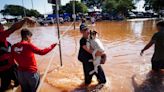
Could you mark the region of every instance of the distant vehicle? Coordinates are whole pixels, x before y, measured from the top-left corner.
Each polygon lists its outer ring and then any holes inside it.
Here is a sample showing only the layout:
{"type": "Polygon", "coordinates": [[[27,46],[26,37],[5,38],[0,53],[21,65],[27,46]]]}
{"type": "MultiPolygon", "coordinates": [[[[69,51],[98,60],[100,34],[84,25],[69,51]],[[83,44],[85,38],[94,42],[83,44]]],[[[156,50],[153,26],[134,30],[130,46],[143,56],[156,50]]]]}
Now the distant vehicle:
{"type": "Polygon", "coordinates": [[[118,14],[115,18],[115,20],[120,21],[125,19],[124,15],[120,14],[118,14]]]}
{"type": "Polygon", "coordinates": [[[59,21],[62,25],[64,23],[64,19],[61,17],[59,17],[59,21]]]}
{"type": "Polygon", "coordinates": [[[164,17],[164,10],[160,10],[159,13],[161,17],[164,17]]]}
{"type": "Polygon", "coordinates": [[[132,19],[130,18],[136,18],[136,16],[133,12],[129,12],[128,14],[128,18],[132,19]]]}
{"type": "Polygon", "coordinates": [[[103,13],[102,15],[102,19],[105,20],[109,20],[110,15],[107,13],[103,13]]]}
{"type": "Polygon", "coordinates": [[[0,23],[2,24],[6,24],[8,22],[4,19],[0,19],[0,23]]]}
{"type": "Polygon", "coordinates": [[[144,18],[145,17],[143,13],[141,12],[137,12],[136,14],[136,18],[144,18]]]}
{"type": "Polygon", "coordinates": [[[65,22],[70,22],[71,20],[72,19],[68,16],[67,15],[64,19],[65,22]]]}
{"type": "Polygon", "coordinates": [[[100,13],[96,13],[96,18],[95,16],[96,21],[102,20],[102,14],[100,13]]]}
{"type": "Polygon", "coordinates": [[[81,17],[80,16],[76,16],[76,20],[81,20],[81,17]]]}
{"type": "Polygon", "coordinates": [[[49,18],[45,18],[41,19],[38,19],[37,21],[40,25],[44,26],[42,25],[48,25],[53,24],[53,20],[49,18]]]}
{"type": "Polygon", "coordinates": [[[152,18],[153,17],[153,13],[149,12],[144,12],[146,13],[143,13],[145,18],[152,18]]]}
{"type": "MultiPolygon", "coordinates": [[[[43,26],[44,25],[51,25],[55,23],[56,23],[56,18],[53,19],[52,17],[50,18],[42,18],[44,19],[41,18],[37,20],[38,23],[43,26]]],[[[64,23],[64,19],[61,17],[59,17],[59,21],[62,25],[64,23]]]]}
{"type": "Polygon", "coordinates": [[[110,12],[112,13],[103,13],[102,15],[102,19],[105,20],[112,20],[110,21],[114,20],[118,20],[118,15],[116,13],[110,12]]]}
{"type": "Polygon", "coordinates": [[[158,13],[153,13],[153,17],[159,17],[158,13]]]}
{"type": "Polygon", "coordinates": [[[65,20],[64,21],[68,22],[72,21],[71,20],[72,15],[68,13],[63,13],[62,16],[59,17],[61,17],[65,20]]]}
{"type": "Polygon", "coordinates": [[[87,15],[86,18],[86,20],[90,20],[90,16],[87,15]]]}

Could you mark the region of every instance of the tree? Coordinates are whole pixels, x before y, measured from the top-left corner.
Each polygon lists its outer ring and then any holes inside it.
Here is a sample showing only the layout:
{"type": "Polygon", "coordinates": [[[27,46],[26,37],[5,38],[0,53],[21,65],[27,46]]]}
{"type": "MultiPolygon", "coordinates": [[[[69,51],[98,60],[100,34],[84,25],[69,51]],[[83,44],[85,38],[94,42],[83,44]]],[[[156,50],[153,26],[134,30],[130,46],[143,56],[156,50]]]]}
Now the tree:
{"type": "Polygon", "coordinates": [[[0,13],[3,15],[4,19],[7,14],[7,11],[3,10],[0,11],[0,13]]]}
{"type": "Polygon", "coordinates": [[[134,4],[132,0],[119,0],[117,5],[116,6],[116,11],[122,13],[122,14],[126,14],[128,11],[129,10],[130,11],[135,8],[134,4]]]}
{"type": "MultiPolygon", "coordinates": [[[[59,8],[59,14],[63,14],[65,12],[64,8],[65,7],[60,5],[59,8]]],[[[56,14],[56,6],[52,6],[53,10],[53,14],[56,14]]]]}
{"type": "Polygon", "coordinates": [[[17,17],[18,16],[22,16],[23,18],[24,14],[24,9],[25,11],[27,16],[31,16],[38,17],[42,15],[36,10],[30,9],[32,10],[30,10],[18,5],[5,5],[4,9],[0,11],[1,14],[5,16],[5,15],[9,15],[17,17]]]}
{"type": "Polygon", "coordinates": [[[27,10],[27,16],[31,16],[30,17],[32,16],[37,17],[41,17],[42,16],[37,10],[31,9],[32,10],[27,10]]]}
{"type": "Polygon", "coordinates": [[[24,7],[16,5],[5,5],[4,8],[5,9],[1,11],[5,11],[6,16],[7,15],[16,16],[23,16],[24,12],[23,10],[26,9],[24,7]]]}
{"type": "MultiPolygon", "coordinates": [[[[77,13],[87,13],[87,6],[84,4],[78,1],[75,1],[75,11],[77,13]]],[[[73,12],[73,7],[72,9],[73,5],[74,2],[72,1],[69,2],[71,3],[68,3],[64,6],[61,8],[66,11],[64,12],[71,13],[72,15],[73,12]]]]}
{"type": "Polygon", "coordinates": [[[103,12],[110,13],[111,12],[120,13],[124,15],[126,15],[128,11],[130,11],[135,8],[133,1],[134,0],[106,0],[103,4],[103,8],[102,6],[103,12]]]}
{"type": "Polygon", "coordinates": [[[116,8],[116,4],[115,0],[106,0],[103,4],[103,8],[102,6],[103,12],[111,12],[115,10],[116,8]]]}
{"type": "Polygon", "coordinates": [[[94,6],[101,7],[102,5],[102,3],[106,0],[80,0],[88,6],[86,7],[94,6]]]}
{"type": "Polygon", "coordinates": [[[145,0],[145,6],[147,10],[151,9],[158,13],[160,12],[160,10],[164,9],[164,0],[145,0]]]}

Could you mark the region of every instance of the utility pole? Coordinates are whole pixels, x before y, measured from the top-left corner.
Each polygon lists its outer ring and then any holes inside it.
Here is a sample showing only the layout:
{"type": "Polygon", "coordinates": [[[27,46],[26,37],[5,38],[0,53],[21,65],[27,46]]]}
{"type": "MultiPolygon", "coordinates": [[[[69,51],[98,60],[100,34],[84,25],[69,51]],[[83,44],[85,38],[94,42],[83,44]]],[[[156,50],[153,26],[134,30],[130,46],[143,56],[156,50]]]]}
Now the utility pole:
{"type": "Polygon", "coordinates": [[[26,9],[25,11],[24,1],[22,0],[22,6],[24,7],[23,11],[24,9],[24,17],[26,17],[26,9]]]}
{"type": "Polygon", "coordinates": [[[58,35],[59,43],[59,47],[60,57],[60,61],[61,67],[63,65],[62,62],[62,58],[61,45],[60,35],[59,24],[59,0],[56,0],[56,13],[57,25],[58,35]]]}
{"type": "Polygon", "coordinates": [[[33,0],[31,0],[32,8],[33,9],[34,9],[33,2],[33,0]]]}
{"type": "Polygon", "coordinates": [[[74,25],[74,31],[76,27],[75,21],[76,23],[76,17],[75,10],[75,6],[76,0],[73,0],[73,13],[74,25]]]}
{"type": "Polygon", "coordinates": [[[60,0],[48,0],[48,4],[49,3],[56,6],[56,13],[57,27],[58,34],[59,46],[59,51],[60,57],[60,61],[61,67],[63,65],[62,62],[62,57],[61,44],[60,34],[59,25],[59,6],[60,0]]]}

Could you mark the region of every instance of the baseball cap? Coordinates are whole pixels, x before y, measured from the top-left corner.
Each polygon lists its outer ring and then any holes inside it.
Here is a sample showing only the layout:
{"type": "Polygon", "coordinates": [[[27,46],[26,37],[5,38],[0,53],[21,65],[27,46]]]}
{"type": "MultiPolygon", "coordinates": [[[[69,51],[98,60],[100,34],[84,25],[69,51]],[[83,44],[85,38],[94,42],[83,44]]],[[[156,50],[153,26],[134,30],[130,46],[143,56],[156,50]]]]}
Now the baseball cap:
{"type": "Polygon", "coordinates": [[[89,28],[84,24],[81,24],[80,27],[80,31],[84,31],[85,30],[89,28]]]}

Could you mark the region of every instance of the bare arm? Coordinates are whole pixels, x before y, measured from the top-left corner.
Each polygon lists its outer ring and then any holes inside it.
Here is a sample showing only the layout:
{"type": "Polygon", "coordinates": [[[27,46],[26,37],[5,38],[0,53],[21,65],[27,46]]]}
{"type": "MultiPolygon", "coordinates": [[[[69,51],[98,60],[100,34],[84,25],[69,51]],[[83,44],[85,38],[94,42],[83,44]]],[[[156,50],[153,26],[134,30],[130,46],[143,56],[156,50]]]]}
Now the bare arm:
{"type": "MultiPolygon", "coordinates": [[[[87,51],[88,53],[92,54],[93,52],[93,50],[92,49],[88,49],[86,45],[83,45],[83,49],[87,51]]],[[[97,51],[95,55],[97,56],[101,56],[105,53],[98,51],[97,51]]]]}
{"type": "Polygon", "coordinates": [[[83,45],[82,48],[89,53],[92,54],[93,50],[89,49],[88,49],[86,45],[83,45]]]}
{"type": "Polygon", "coordinates": [[[153,41],[150,41],[141,51],[140,55],[142,56],[145,50],[149,49],[154,43],[153,41]]]}
{"type": "Polygon", "coordinates": [[[104,53],[99,51],[97,51],[95,55],[97,56],[101,56],[105,54],[104,53]]]}
{"type": "Polygon", "coordinates": [[[14,24],[7,30],[6,31],[8,35],[9,35],[19,29],[27,22],[27,24],[34,24],[36,22],[30,18],[24,18],[24,19],[14,24]]]}
{"type": "Polygon", "coordinates": [[[34,53],[41,55],[44,55],[51,51],[57,44],[56,42],[55,44],[53,44],[49,47],[44,49],[40,49],[35,46],[31,44],[30,47],[34,53]]]}
{"type": "Polygon", "coordinates": [[[15,31],[19,29],[23,26],[26,21],[25,20],[21,20],[23,21],[20,21],[12,25],[6,32],[8,32],[9,35],[15,31]]]}

